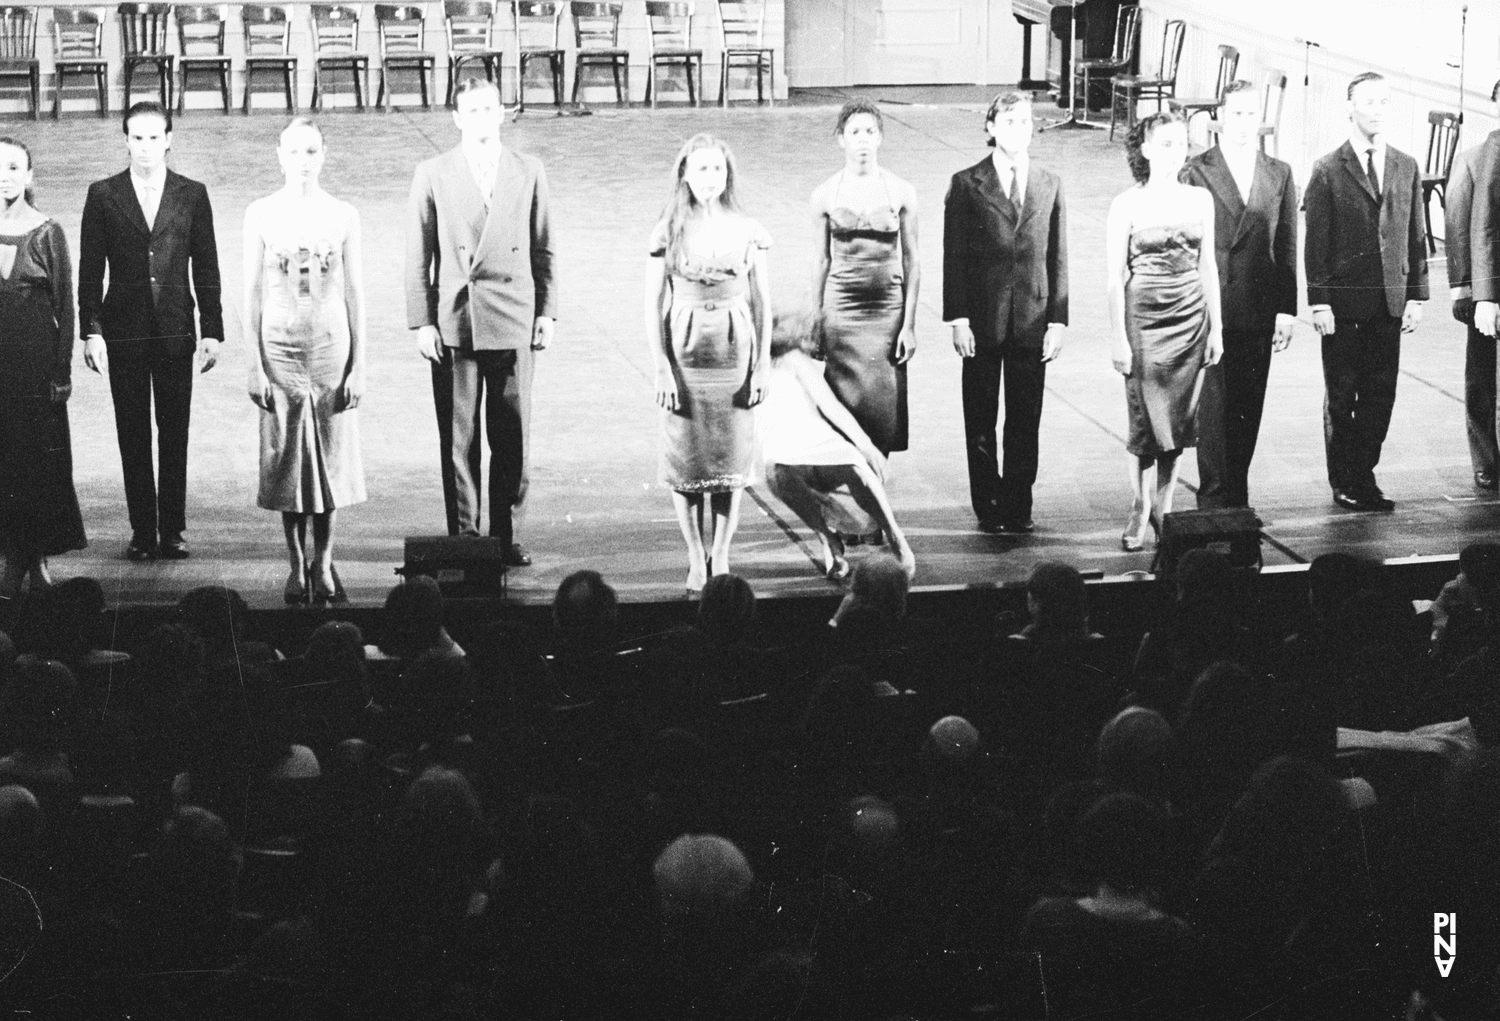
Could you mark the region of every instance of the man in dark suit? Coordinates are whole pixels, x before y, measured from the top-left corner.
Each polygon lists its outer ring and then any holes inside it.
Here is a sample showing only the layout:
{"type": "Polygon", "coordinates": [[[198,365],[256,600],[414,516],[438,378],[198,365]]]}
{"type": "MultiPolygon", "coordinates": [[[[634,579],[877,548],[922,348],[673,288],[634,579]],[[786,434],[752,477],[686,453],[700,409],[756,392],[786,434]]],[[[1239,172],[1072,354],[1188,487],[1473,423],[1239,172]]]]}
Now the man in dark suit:
{"type": "Polygon", "coordinates": [[[1416,330],[1429,289],[1419,167],[1413,158],[1386,145],[1383,132],[1392,93],[1381,75],[1368,71],[1351,80],[1347,93],[1352,132],[1349,140],[1314,164],[1304,198],[1307,223],[1305,259],[1309,307],[1321,338],[1325,385],[1325,444],[1329,480],[1336,505],[1353,510],[1391,511],[1395,506],[1378,487],[1374,473],[1390,421],[1397,385],[1401,335],[1416,330]]]}
{"type": "Polygon", "coordinates": [[[974,166],[953,175],[945,201],[943,319],[952,326],[954,347],[963,359],[962,391],[972,507],[983,531],[1022,534],[1033,531],[1032,490],[1038,470],[1038,437],[1047,364],[1061,353],[1068,316],[1068,291],[1065,206],[1060,181],[1055,175],[1030,163],[1028,153],[1033,127],[1030,97],[1011,91],[996,97],[987,111],[985,128],[995,152],[974,166]],[[1003,475],[997,458],[996,427],[1002,378],[1004,383],[1003,475]]]}
{"type": "Polygon", "coordinates": [[[547,182],[540,160],[500,145],[500,128],[504,114],[495,85],[472,77],[459,84],[453,117],[462,135],[459,146],[418,166],[411,186],[405,267],[408,325],[416,334],[418,351],[432,363],[432,382],[438,421],[445,501],[450,535],[480,534],[481,418],[490,442],[489,534],[503,539],[509,566],[528,566],[531,558],[516,540],[528,487],[529,424],[534,355],[550,343],[556,312],[547,182]]]}
{"type": "MultiPolygon", "coordinates": [[[[1445,225],[1447,266],[1454,318],[1467,326],[1465,369],[1465,398],[1468,442],[1475,488],[1493,492],[1500,488],[1500,437],[1497,433],[1497,376],[1495,303],[1500,295],[1494,275],[1500,271],[1500,131],[1493,131],[1481,145],[1457,156],[1445,192],[1445,225]],[[1476,280],[1475,267],[1483,264],[1483,283],[1476,280]]],[[[1500,115],[1500,81],[1493,87],[1491,97],[1500,115]]]]}
{"type": "Polygon", "coordinates": [[[82,215],[78,295],[86,365],[109,376],[132,535],[126,554],[130,560],[181,559],[189,556],[184,537],[188,435],[194,365],[203,373],[214,367],[223,333],[219,271],[212,211],[205,185],[169,171],[164,160],[172,139],[170,113],[156,102],[140,102],[128,109],[123,122],[130,159],[129,169],[90,185],[82,215]],[[152,399],[157,430],[157,470],[152,469],[152,399]]]}
{"type": "Polygon", "coordinates": [[[1225,350],[1220,361],[1205,369],[1198,413],[1199,508],[1248,507],[1247,479],[1258,436],[1273,351],[1284,350],[1290,342],[1297,309],[1297,194],[1291,166],[1259,151],[1260,103],[1253,83],[1241,80],[1228,84],[1219,113],[1219,145],[1189,160],[1179,176],[1183,183],[1206,188],[1214,198],[1216,248],[1225,350]]]}

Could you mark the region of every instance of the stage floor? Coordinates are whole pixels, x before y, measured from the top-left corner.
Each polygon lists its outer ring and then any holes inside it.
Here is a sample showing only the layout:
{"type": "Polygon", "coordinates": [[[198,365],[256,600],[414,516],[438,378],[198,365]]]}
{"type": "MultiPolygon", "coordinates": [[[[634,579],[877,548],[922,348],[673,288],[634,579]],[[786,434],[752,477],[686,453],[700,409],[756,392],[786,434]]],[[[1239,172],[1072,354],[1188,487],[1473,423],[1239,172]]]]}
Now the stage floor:
{"type": "MultiPolygon", "coordinates": [[[[529,519],[521,536],[536,563],[511,575],[512,598],[546,601],[566,573],[592,566],[630,600],[681,598],[686,564],[668,493],[655,485],[659,427],[651,393],[652,365],[640,323],[646,240],[665,199],[671,162],[683,139],[704,129],[723,136],[735,150],[744,207],[770,230],[773,305],[806,305],[814,255],[807,196],[842,164],[829,107],[615,110],[561,119],[539,109],[506,126],[505,141],[544,160],[551,184],[562,298],[556,345],[538,359],[529,519]]],[[[1128,512],[1124,389],[1109,363],[1104,284],[1104,221],[1110,199],[1130,184],[1122,143],[1095,131],[1039,134],[1032,158],[1062,175],[1068,202],[1072,313],[1067,349],[1048,373],[1033,535],[1014,539],[978,533],[968,506],[957,357],[940,322],[942,201],[949,175],[985,156],[982,103],[888,105],[882,163],[916,185],[921,211],[922,297],[910,383],[912,449],[893,458],[892,500],[919,559],[917,586],[987,585],[1020,579],[1041,559],[1059,559],[1112,576],[1147,569],[1152,555],[1120,553],[1118,537],[1128,512]]],[[[178,122],[171,161],[176,170],[207,183],[217,216],[228,338],[218,366],[197,381],[191,438],[187,562],[134,564],[122,558],[129,534],[107,382],[77,362],[71,407],[77,485],[91,547],[53,561],[57,576],[84,574],[102,579],[111,602],[168,602],[199,583],[229,584],[256,606],[277,606],[286,570],[279,520],[256,506],[258,412],[246,395],[249,350],[240,334],[242,215],[249,202],[281,185],[274,149],[282,117],[191,113],[178,122]]],[[[1450,553],[1500,525],[1496,499],[1478,499],[1471,485],[1462,406],[1464,331],[1449,315],[1442,255],[1432,265],[1433,295],[1423,327],[1404,344],[1401,390],[1378,478],[1398,508],[1387,516],[1336,509],[1325,481],[1318,340],[1307,321],[1273,365],[1267,414],[1251,479],[1251,499],[1265,523],[1267,563],[1297,562],[1337,548],[1383,557],[1450,553]]],[[[406,330],[400,271],[405,198],[414,164],[458,142],[448,114],[399,111],[392,115],[331,113],[322,117],[328,148],[324,187],[359,207],[364,223],[370,332],[369,392],[360,413],[370,500],[340,513],[337,563],[354,602],[379,602],[394,579],[405,536],[444,530],[429,376],[406,330]]],[[[78,119],[0,127],[30,143],[35,153],[37,204],[64,224],[74,248],[87,184],[127,165],[118,120],[78,119]]],[[[796,518],[764,490],[747,497],[732,564],[763,595],[830,593],[815,567],[816,542],[796,518]]],[[[1191,508],[1196,468],[1188,456],[1177,508],[1191,508]]]]}

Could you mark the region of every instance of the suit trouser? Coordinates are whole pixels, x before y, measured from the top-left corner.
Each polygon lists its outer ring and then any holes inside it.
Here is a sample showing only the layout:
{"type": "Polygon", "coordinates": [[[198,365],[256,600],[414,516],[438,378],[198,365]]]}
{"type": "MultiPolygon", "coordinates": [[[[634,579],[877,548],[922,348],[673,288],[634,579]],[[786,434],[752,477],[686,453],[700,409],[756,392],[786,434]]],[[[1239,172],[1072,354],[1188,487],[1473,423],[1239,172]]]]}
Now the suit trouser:
{"type": "Polygon", "coordinates": [[[1337,318],[1335,333],[1322,338],[1322,358],[1325,382],[1324,431],[1329,483],[1333,488],[1359,491],[1375,486],[1374,472],[1389,425],[1396,393],[1401,335],[1401,319],[1386,315],[1360,320],[1337,318]]]}
{"type": "Polygon", "coordinates": [[[1199,509],[1248,506],[1248,476],[1262,418],[1272,354],[1272,331],[1225,331],[1223,336],[1224,350],[1220,363],[1206,368],[1198,411],[1198,447],[1199,487],[1197,502],[1199,509]]]}
{"type": "Polygon", "coordinates": [[[1046,373],[1039,349],[1008,343],[994,347],[977,347],[974,356],[962,361],[962,394],[971,498],[974,513],[982,520],[1023,520],[1031,516],[1032,490],[1038,471],[1039,430],[1046,373]],[[1002,436],[1004,473],[997,457],[997,420],[1002,380],[1004,385],[1005,417],[1002,436]]]}
{"type": "Polygon", "coordinates": [[[180,538],[185,528],[185,504],[189,424],[196,349],[189,338],[180,354],[168,355],[159,341],[121,341],[108,343],[108,370],[132,536],[144,542],[180,538]],[[156,431],[157,470],[153,470],[152,438],[153,396],[156,431]]]}
{"type": "Polygon", "coordinates": [[[432,368],[433,390],[438,422],[445,503],[450,534],[481,534],[481,425],[488,438],[491,454],[488,480],[489,534],[512,543],[524,515],[524,504],[529,482],[529,426],[534,355],[528,346],[511,350],[468,351],[444,346],[441,361],[432,368]]]}
{"type": "Polygon", "coordinates": [[[1497,371],[1496,340],[1481,333],[1470,323],[1467,328],[1465,367],[1465,396],[1467,437],[1473,471],[1494,474],[1500,469],[1500,443],[1497,439],[1497,371]]]}

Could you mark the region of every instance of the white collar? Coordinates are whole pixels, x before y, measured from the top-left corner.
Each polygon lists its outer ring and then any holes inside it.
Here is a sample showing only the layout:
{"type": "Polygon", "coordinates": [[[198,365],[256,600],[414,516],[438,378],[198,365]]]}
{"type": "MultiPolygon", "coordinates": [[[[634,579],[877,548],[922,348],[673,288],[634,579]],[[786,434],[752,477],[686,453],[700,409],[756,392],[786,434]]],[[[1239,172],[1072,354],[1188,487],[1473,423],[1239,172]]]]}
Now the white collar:
{"type": "Polygon", "coordinates": [[[487,145],[474,143],[461,142],[461,147],[468,161],[474,165],[488,164],[498,165],[503,146],[499,139],[495,140],[487,145]]]}
{"type": "Polygon", "coordinates": [[[1373,148],[1376,158],[1378,168],[1382,165],[1387,147],[1383,136],[1378,136],[1372,141],[1368,141],[1356,131],[1350,135],[1349,143],[1358,157],[1363,161],[1365,154],[1373,148]]]}
{"type": "Polygon", "coordinates": [[[1013,158],[1004,153],[997,145],[992,152],[992,161],[997,171],[1004,169],[1012,169],[1023,173],[1029,164],[1029,154],[1024,151],[1018,154],[1013,158]]]}
{"type": "Polygon", "coordinates": [[[167,169],[164,164],[154,173],[149,176],[143,176],[137,173],[133,165],[129,170],[131,180],[134,187],[138,189],[148,187],[155,188],[158,192],[163,189],[167,174],[167,169]]]}

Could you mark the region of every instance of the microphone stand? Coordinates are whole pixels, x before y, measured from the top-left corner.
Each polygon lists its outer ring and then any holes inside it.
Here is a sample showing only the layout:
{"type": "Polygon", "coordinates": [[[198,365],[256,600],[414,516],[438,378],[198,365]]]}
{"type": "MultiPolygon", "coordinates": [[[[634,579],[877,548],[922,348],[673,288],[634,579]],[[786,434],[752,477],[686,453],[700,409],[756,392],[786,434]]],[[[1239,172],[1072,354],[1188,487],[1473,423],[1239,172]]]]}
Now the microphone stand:
{"type": "MultiPolygon", "coordinates": [[[[1066,0],[1071,8],[1071,16],[1069,22],[1069,41],[1068,45],[1069,63],[1069,114],[1067,118],[1044,124],[1037,129],[1039,132],[1051,130],[1102,130],[1102,126],[1079,119],[1077,109],[1078,76],[1076,66],[1077,59],[1083,59],[1075,55],[1077,27],[1077,10],[1085,0],[1066,0]]],[[[1089,101],[1085,95],[1085,104],[1089,101]]]]}
{"type": "Polygon", "coordinates": [[[1461,21],[1461,38],[1459,60],[1459,88],[1458,121],[1459,125],[1463,125],[1464,115],[1465,93],[1464,89],[1466,62],[1466,31],[1468,4],[1466,3],[1462,6],[1461,21]]]}

